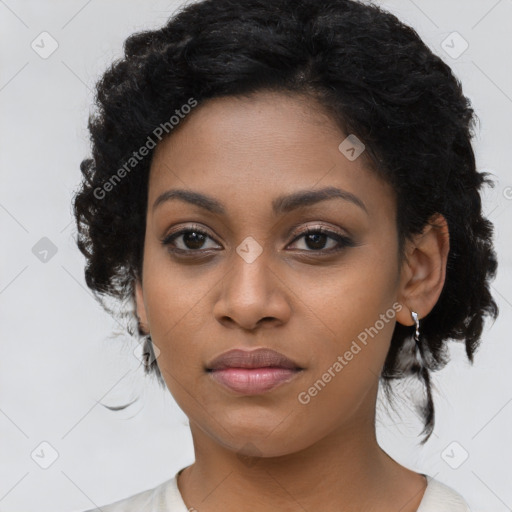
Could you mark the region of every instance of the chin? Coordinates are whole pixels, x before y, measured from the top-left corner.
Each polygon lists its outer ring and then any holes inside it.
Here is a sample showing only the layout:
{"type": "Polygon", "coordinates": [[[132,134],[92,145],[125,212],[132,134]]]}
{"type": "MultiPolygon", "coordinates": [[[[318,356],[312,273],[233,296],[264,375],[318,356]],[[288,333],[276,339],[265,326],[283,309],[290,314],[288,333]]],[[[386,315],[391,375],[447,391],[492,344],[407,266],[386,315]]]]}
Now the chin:
{"type": "Polygon", "coordinates": [[[260,424],[257,429],[253,423],[249,422],[244,424],[222,423],[223,428],[219,431],[217,423],[215,432],[209,431],[210,435],[214,438],[216,442],[226,448],[235,452],[241,457],[261,457],[265,458],[278,457],[289,455],[307,448],[311,445],[311,439],[304,437],[304,432],[302,429],[292,432],[282,423],[282,418],[274,418],[274,421],[265,424],[260,424]]]}

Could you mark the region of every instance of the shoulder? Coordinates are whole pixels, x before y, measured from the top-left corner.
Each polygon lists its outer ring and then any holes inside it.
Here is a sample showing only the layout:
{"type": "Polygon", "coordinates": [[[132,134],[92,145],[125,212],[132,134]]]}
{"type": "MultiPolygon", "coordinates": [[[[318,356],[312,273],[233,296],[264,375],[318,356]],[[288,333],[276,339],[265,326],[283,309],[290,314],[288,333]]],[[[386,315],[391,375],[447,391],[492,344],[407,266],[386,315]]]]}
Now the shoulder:
{"type": "Polygon", "coordinates": [[[187,512],[187,509],[179,493],[176,474],[173,478],[165,481],[153,488],[138,493],[128,497],[94,509],[90,509],[83,512],[187,512]]]}
{"type": "Polygon", "coordinates": [[[428,484],[417,512],[471,512],[469,506],[462,496],[455,490],[430,476],[426,475],[428,482],[428,484]]]}

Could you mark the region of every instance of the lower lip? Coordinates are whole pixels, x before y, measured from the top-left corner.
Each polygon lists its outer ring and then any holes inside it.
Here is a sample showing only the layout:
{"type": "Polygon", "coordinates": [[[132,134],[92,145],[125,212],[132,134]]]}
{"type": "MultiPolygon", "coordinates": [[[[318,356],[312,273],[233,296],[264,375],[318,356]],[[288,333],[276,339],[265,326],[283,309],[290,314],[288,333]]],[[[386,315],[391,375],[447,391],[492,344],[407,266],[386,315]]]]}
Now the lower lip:
{"type": "Polygon", "coordinates": [[[272,368],[254,368],[250,369],[244,368],[229,368],[211,371],[210,376],[223,385],[236,392],[248,395],[259,394],[269,391],[284,383],[289,381],[301,371],[282,368],[272,368]]]}

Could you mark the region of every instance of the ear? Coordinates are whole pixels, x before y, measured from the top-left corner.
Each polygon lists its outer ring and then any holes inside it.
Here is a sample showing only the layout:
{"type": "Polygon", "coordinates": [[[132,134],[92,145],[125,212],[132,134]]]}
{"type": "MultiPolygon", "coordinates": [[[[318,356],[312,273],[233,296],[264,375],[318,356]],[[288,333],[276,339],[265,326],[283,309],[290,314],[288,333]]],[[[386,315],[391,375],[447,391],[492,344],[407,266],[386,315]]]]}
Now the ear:
{"type": "Polygon", "coordinates": [[[420,319],[428,315],[435,305],[442,291],[445,281],[447,260],[450,246],[448,225],[444,216],[438,213],[433,216],[423,231],[406,242],[405,255],[401,271],[398,301],[405,306],[396,314],[397,321],[403,325],[415,325],[410,311],[415,311],[420,319]]]}
{"type": "Polygon", "coordinates": [[[144,300],[143,294],[142,285],[138,278],[135,280],[134,295],[136,307],[136,312],[139,323],[139,329],[145,334],[149,333],[149,328],[144,300]]]}

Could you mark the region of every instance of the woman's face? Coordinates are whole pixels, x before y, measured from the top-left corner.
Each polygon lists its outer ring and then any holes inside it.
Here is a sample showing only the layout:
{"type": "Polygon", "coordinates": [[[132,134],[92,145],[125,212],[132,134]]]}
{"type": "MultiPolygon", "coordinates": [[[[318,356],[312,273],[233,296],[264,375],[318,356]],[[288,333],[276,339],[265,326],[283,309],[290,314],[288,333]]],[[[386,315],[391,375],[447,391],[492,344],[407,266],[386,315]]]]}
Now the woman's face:
{"type": "Polygon", "coordinates": [[[157,363],[172,395],[190,420],[191,428],[224,446],[248,454],[276,456],[304,449],[321,439],[352,428],[372,425],[378,382],[401,304],[395,202],[392,189],[364,165],[364,156],[350,150],[349,140],[339,149],[347,134],[343,134],[311,99],[259,92],[250,99],[223,98],[211,100],[195,109],[155,150],[150,173],[142,288],[137,284],[138,315],[160,352],[157,363]],[[303,368],[272,389],[252,393],[235,391],[218,382],[206,368],[213,359],[234,347],[250,350],[262,347],[277,350],[303,368]],[[178,195],[158,202],[161,194],[180,190],[195,194],[188,202],[178,195]],[[165,246],[162,240],[187,228],[191,232],[178,234],[165,246]],[[339,193],[319,195],[325,188],[339,193]],[[191,200],[205,195],[201,202],[191,200]]]}

